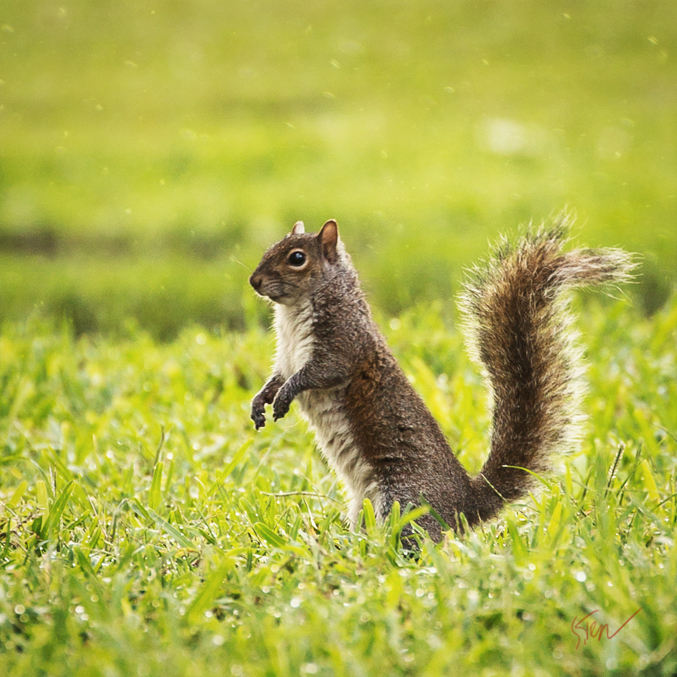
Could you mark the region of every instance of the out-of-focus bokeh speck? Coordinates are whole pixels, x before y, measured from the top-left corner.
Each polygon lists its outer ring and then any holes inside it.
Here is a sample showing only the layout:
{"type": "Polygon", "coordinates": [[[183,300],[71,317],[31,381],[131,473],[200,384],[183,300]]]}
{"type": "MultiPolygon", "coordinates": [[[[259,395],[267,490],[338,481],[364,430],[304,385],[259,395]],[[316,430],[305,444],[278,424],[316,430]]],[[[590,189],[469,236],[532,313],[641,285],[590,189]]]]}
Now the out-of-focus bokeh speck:
{"type": "Polygon", "coordinates": [[[0,321],[37,313],[69,320],[77,332],[116,332],[135,325],[168,339],[189,322],[240,328],[265,312],[245,284],[262,251],[300,218],[312,229],[336,217],[376,307],[390,315],[418,302],[453,297],[464,268],[486,251],[487,241],[530,220],[538,221],[567,206],[579,215],[579,242],[591,245],[619,245],[644,254],[642,277],[634,292],[647,313],[656,310],[672,290],[677,265],[677,4],[660,0],[583,2],[362,1],[196,0],[192,2],[125,0],[3,0],[0,10],[0,321]]]}

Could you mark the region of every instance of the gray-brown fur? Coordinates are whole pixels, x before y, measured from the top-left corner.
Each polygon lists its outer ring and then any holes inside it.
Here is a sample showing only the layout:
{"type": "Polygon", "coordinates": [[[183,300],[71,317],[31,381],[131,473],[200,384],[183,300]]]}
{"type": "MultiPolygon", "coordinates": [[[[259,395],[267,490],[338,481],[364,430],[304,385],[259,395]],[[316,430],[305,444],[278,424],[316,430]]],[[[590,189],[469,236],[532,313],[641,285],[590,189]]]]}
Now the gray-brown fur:
{"type": "MultiPolygon", "coordinates": [[[[250,280],[257,292],[275,301],[278,336],[278,357],[273,375],[252,402],[252,417],[258,430],[265,424],[265,405],[272,403],[274,420],[282,418],[297,397],[327,459],[343,479],[351,495],[350,518],[354,521],[365,497],[373,501],[378,518],[385,518],[394,502],[418,505],[423,497],[452,527],[461,528],[457,517],[463,512],[470,526],[494,516],[505,502],[523,495],[530,486],[530,475],[521,468],[540,473],[548,469],[552,452],[566,450],[576,438],[581,388],[580,356],[563,292],[570,287],[626,281],[633,266],[630,256],[619,250],[577,250],[562,254],[568,224],[562,218],[553,226],[525,236],[514,248],[504,242],[486,267],[475,270],[462,298],[472,357],[479,362],[490,388],[493,413],[491,452],[479,476],[471,479],[452,452],[436,421],[403,373],[373,320],[352,264],[339,239],[336,223],[330,220],[318,234],[306,234],[299,222],[285,239],[269,248],[250,280]],[[303,266],[291,265],[289,256],[298,263],[298,250],[306,257],[303,266]]],[[[418,521],[438,541],[442,527],[430,514],[418,521]]]]}

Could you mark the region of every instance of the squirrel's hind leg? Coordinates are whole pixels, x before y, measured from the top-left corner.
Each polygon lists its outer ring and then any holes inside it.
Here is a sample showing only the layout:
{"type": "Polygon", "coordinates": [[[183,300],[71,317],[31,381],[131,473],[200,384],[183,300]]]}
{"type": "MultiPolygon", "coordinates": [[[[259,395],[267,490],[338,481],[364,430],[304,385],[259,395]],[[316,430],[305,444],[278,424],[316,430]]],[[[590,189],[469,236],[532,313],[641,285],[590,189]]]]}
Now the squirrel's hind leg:
{"type": "MultiPolygon", "coordinates": [[[[386,521],[396,500],[399,504],[401,513],[404,513],[407,509],[421,505],[420,495],[416,496],[407,487],[399,486],[392,486],[386,483],[381,489],[381,510],[380,521],[386,521]]],[[[432,513],[426,513],[415,520],[416,524],[427,532],[435,542],[441,541],[443,532],[442,525],[432,513]]],[[[401,536],[402,545],[406,550],[418,549],[417,541],[413,537],[414,531],[410,525],[406,525],[402,531],[401,536]]]]}

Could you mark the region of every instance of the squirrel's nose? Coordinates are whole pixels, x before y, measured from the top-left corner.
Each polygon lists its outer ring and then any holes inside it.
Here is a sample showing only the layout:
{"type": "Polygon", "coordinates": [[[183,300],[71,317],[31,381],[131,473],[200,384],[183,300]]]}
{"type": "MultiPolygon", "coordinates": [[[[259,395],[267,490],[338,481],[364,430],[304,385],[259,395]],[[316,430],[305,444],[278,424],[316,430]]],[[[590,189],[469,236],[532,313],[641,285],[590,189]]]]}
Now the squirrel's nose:
{"type": "Polygon", "coordinates": [[[254,289],[258,291],[259,290],[261,286],[263,281],[261,276],[255,273],[250,276],[249,281],[251,285],[254,289]]]}

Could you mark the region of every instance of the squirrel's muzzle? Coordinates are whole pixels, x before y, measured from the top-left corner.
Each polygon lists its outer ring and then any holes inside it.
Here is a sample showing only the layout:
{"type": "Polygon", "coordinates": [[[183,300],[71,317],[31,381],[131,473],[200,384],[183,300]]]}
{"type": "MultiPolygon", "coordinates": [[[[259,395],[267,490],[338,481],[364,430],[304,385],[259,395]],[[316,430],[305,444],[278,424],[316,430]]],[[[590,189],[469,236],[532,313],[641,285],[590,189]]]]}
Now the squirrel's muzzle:
{"type": "Polygon", "coordinates": [[[256,273],[254,273],[250,276],[249,281],[250,285],[258,292],[262,286],[263,280],[262,276],[256,273]]]}

